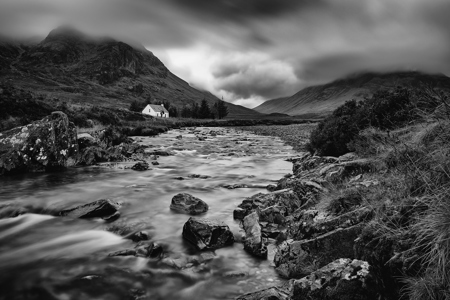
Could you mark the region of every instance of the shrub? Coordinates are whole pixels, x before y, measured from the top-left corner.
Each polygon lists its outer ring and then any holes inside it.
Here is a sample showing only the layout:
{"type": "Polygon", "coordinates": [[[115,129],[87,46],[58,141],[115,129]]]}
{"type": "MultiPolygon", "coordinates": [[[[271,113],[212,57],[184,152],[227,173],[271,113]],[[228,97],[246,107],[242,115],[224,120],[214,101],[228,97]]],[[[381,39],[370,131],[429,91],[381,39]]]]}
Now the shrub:
{"type": "Polygon", "coordinates": [[[326,155],[339,156],[350,151],[348,146],[358,134],[362,130],[371,126],[380,129],[391,129],[402,126],[406,123],[413,119],[415,115],[408,90],[400,88],[393,91],[378,91],[370,98],[364,101],[356,102],[355,100],[349,101],[335,110],[332,115],[320,122],[317,128],[312,131],[307,149],[311,152],[315,152],[319,155],[326,155]]]}

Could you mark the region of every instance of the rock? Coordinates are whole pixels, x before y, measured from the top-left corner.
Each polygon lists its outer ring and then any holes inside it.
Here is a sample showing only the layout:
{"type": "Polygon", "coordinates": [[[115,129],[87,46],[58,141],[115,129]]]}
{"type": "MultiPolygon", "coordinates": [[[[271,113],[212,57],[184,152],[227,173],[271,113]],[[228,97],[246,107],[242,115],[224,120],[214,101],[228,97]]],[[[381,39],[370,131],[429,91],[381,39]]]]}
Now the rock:
{"type": "Polygon", "coordinates": [[[327,299],[360,300],[374,300],[378,298],[371,287],[371,277],[369,265],[367,262],[354,259],[342,258],[334,261],[322,268],[301,279],[292,281],[291,295],[291,299],[298,300],[318,300],[327,299]]]}
{"type": "Polygon", "coordinates": [[[182,135],[178,135],[177,137],[176,135],[176,139],[182,140],[181,139],[183,138],[182,135]]]}
{"type": "Polygon", "coordinates": [[[197,174],[190,174],[189,173],[188,178],[195,178],[202,179],[206,179],[210,178],[210,176],[197,174]]]}
{"type": "Polygon", "coordinates": [[[114,214],[107,216],[101,218],[104,220],[104,221],[109,223],[112,222],[116,221],[120,216],[120,212],[118,211],[117,210],[114,214]]]}
{"type": "Polygon", "coordinates": [[[359,224],[348,228],[340,228],[309,240],[295,241],[289,240],[282,243],[276,253],[274,262],[276,267],[276,271],[282,276],[288,278],[298,278],[308,274],[336,259],[343,257],[354,258],[354,246],[355,240],[361,232],[363,225],[359,224]]]}
{"type": "Polygon", "coordinates": [[[123,238],[129,239],[135,242],[145,241],[150,239],[150,236],[148,232],[144,231],[138,231],[140,232],[135,232],[128,235],[123,238]]]}
{"type": "Polygon", "coordinates": [[[233,212],[233,218],[238,220],[240,220],[244,219],[244,218],[247,214],[247,210],[242,208],[238,208],[240,207],[236,208],[233,212]]]}
{"type": "Polygon", "coordinates": [[[195,215],[201,214],[207,212],[209,207],[206,202],[187,193],[179,193],[173,197],[171,202],[170,209],[178,212],[190,214],[195,215]]]}
{"type": "Polygon", "coordinates": [[[101,199],[90,203],[78,206],[74,208],[63,210],[58,214],[61,216],[65,216],[73,218],[100,218],[107,217],[113,215],[117,213],[120,205],[108,199],[101,199]]]}
{"type": "Polygon", "coordinates": [[[195,245],[198,250],[210,250],[220,248],[234,244],[234,237],[228,226],[224,223],[205,219],[196,219],[191,217],[184,225],[182,234],[185,239],[195,245]]]}
{"type": "Polygon", "coordinates": [[[355,210],[338,216],[325,216],[324,218],[318,219],[318,211],[302,211],[304,212],[303,216],[292,223],[296,223],[290,227],[288,234],[290,238],[297,240],[310,239],[334,230],[338,228],[347,228],[363,222],[368,222],[373,216],[373,210],[365,207],[360,208],[355,210]]]}
{"type": "Polygon", "coordinates": [[[198,137],[198,140],[200,141],[204,141],[208,138],[204,137],[198,137]]]}
{"type": "Polygon", "coordinates": [[[39,121],[34,122],[25,126],[14,128],[0,133],[0,175],[29,172],[40,172],[58,170],[63,169],[74,164],[75,160],[72,158],[78,153],[78,148],[76,132],[76,128],[74,124],[70,122],[65,114],[61,112],[53,112],[52,114],[39,121]]]}
{"type": "Polygon", "coordinates": [[[164,251],[162,246],[158,244],[152,242],[148,243],[149,242],[145,242],[138,244],[135,249],[136,249],[136,256],[141,257],[159,258],[162,256],[164,251]]]}
{"type": "Polygon", "coordinates": [[[130,168],[137,171],[145,171],[149,169],[149,164],[146,162],[139,162],[137,163],[130,168]]]}
{"type": "Polygon", "coordinates": [[[108,254],[108,257],[121,256],[136,256],[137,253],[135,249],[124,249],[126,250],[121,250],[113,252],[108,254]]]}
{"type": "Polygon", "coordinates": [[[153,164],[151,165],[159,165],[159,162],[155,161],[150,162],[153,164]]]}
{"type": "Polygon", "coordinates": [[[172,153],[167,151],[159,150],[155,150],[149,153],[147,153],[148,155],[163,156],[171,156],[174,154],[172,153]]]}
{"type": "Polygon", "coordinates": [[[325,164],[336,163],[339,161],[338,158],[334,157],[318,156],[307,156],[306,154],[303,158],[296,161],[293,166],[293,172],[296,177],[300,177],[300,176],[302,172],[314,169],[320,166],[325,164]]]}
{"type": "Polygon", "coordinates": [[[261,230],[261,227],[259,223],[259,218],[257,213],[253,212],[245,217],[243,220],[243,228],[245,232],[246,236],[244,242],[244,249],[248,252],[258,257],[267,258],[267,245],[263,242],[261,230]]]}
{"type": "Polygon", "coordinates": [[[99,146],[97,140],[91,135],[87,133],[82,133],[77,135],[77,139],[78,143],[79,151],[81,151],[88,147],[95,146],[99,146]]]}
{"type": "Polygon", "coordinates": [[[270,184],[266,186],[266,189],[270,192],[275,192],[273,191],[277,190],[277,186],[272,184],[270,184]]]}
{"type": "Polygon", "coordinates": [[[240,296],[235,300],[289,300],[291,299],[290,295],[290,291],[281,287],[278,287],[274,286],[276,287],[271,287],[260,291],[249,293],[240,296]]]}
{"type": "Polygon", "coordinates": [[[354,152],[350,152],[338,157],[339,162],[343,162],[356,160],[358,159],[358,155],[354,152]]]}

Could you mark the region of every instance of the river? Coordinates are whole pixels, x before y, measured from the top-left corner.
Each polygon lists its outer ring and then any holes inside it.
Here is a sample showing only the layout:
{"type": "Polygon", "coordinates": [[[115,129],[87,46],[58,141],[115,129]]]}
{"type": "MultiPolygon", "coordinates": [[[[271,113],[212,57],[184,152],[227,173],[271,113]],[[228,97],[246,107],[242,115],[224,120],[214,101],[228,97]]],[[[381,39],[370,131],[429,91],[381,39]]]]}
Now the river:
{"type": "Polygon", "coordinates": [[[200,217],[220,220],[228,224],[238,241],[243,233],[237,221],[233,220],[233,209],[245,198],[260,192],[267,192],[264,186],[271,184],[291,171],[292,165],[284,160],[296,154],[291,147],[286,145],[278,138],[262,136],[226,128],[198,128],[173,130],[155,137],[134,137],[139,143],[149,146],[148,151],[159,150],[172,152],[173,156],[159,156],[157,164],[147,171],[135,171],[125,168],[126,164],[112,164],[108,167],[94,167],[72,168],[64,172],[6,177],[1,179],[0,204],[14,203],[30,207],[41,214],[27,213],[14,218],[0,219],[0,299],[232,299],[241,294],[284,282],[276,274],[269,261],[255,258],[244,251],[242,243],[236,242],[233,246],[215,250],[213,259],[193,268],[183,263],[189,258],[198,257],[200,253],[182,239],[182,227],[190,216],[169,211],[172,196],[181,192],[189,193],[209,203],[209,211],[200,217]],[[51,212],[106,198],[122,203],[120,219],[112,223],[96,220],[87,220],[56,217],[44,213],[51,212]],[[155,242],[163,246],[166,258],[162,261],[133,257],[108,257],[108,253],[134,247],[134,243],[116,234],[120,229],[146,230],[155,242]],[[232,184],[248,184],[251,188],[226,189],[222,186],[232,184]],[[182,262],[183,270],[168,266],[168,261],[182,262]],[[207,138],[200,142],[199,136],[207,138]]]}

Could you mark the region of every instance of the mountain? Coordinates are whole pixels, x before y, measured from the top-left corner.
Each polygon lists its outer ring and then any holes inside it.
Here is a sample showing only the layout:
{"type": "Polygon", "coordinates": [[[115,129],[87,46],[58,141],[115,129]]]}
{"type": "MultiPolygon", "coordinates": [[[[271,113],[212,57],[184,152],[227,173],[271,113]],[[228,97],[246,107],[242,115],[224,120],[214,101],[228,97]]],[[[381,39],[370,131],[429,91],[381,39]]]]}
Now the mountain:
{"type": "Polygon", "coordinates": [[[433,87],[439,89],[444,89],[450,91],[450,78],[441,74],[427,74],[419,72],[394,72],[392,73],[363,73],[336,80],[327,84],[308,87],[289,97],[268,100],[254,109],[259,112],[267,114],[272,113],[285,113],[291,115],[300,115],[313,114],[322,116],[328,114],[347,101],[352,99],[361,100],[374,94],[377,90],[394,88],[400,86],[416,89],[420,89],[426,87],[433,87]]]}
{"type": "MultiPolygon", "coordinates": [[[[73,28],[67,27],[59,27],[49,33],[45,39],[38,43],[29,43],[0,39],[0,82],[11,82],[17,87],[76,105],[97,105],[118,108],[128,108],[132,101],[143,101],[148,100],[167,101],[180,108],[184,105],[199,103],[205,98],[211,106],[219,99],[210,93],[193,88],[185,81],[173,74],[165,66],[154,54],[143,47],[135,44],[131,45],[108,37],[91,37],[73,28]]],[[[250,118],[261,114],[244,107],[227,103],[230,118],[250,118]]]]}

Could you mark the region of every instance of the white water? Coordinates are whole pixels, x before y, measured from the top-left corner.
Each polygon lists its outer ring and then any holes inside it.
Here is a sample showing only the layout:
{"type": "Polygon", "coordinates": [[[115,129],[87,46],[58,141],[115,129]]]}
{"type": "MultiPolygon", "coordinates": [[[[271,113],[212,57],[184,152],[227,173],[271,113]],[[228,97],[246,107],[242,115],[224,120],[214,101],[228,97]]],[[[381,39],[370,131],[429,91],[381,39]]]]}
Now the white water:
{"type": "Polygon", "coordinates": [[[116,224],[149,231],[153,241],[163,245],[169,258],[178,259],[191,255],[198,255],[197,251],[181,238],[182,227],[190,216],[171,212],[169,208],[171,197],[180,192],[187,192],[206,201],[210,210],[200,217],[217,219],[228,224],[236,237],[243,235],[239,225],[232,217],[233,210],[244,198],[267,190],[260,188],[248,188],[229,190],[221,187],[226,184],[242,184],[262,186],[272,183],[291,171],[291,164],[284,160],[295,153],[276,138],[258,136],[229,129],[211,128],[198,128],[196,133],[191,129],[170,131],[157,137],[137,137],[140,143],[151,146],[150,150],[156,149],[174,152],[174,156],[158,157],[159,166],[152,166],[152,170],[141,172],[128,169],[95,167],[72,169],[63,173],[37,174],[1,179],[0,202],[17,203],[26,206],[52,211],[67,208],[105,198],[123,203],[120,219],[110,225],[94,220],[77,220],[33,214],[27,214],[14,218],[0,220],[0,286],[9,286],[0,290],[0,296],[7,295],[7,299],[24,299],[23,294],[28,292],[31,296],[26,299],[232,299],[242,293],[277,284],[281,281],[268,262],[254,258],[245,252],[241,243],[215,251],[215,258],[208,263],[204,272],[194,272],[190,269],[178,270],[157,262],[149,262],[145,259],[132,257],[108,258],[107,254],[114,251],[134,247],[133,243],[107,231],[108,226],[116,224]],[[196,136],[212,131],[220,133],[215,137],[207,134],[207,141],[199,141],[196,136]],[[207,175],[208,179],[188,178],[189,174],[207,175]],[[243,273],[238,277],[226,277],[231,272],[243,273]],[[174,138],[179,135],[184,136],[181,140],[174,138]]]}

